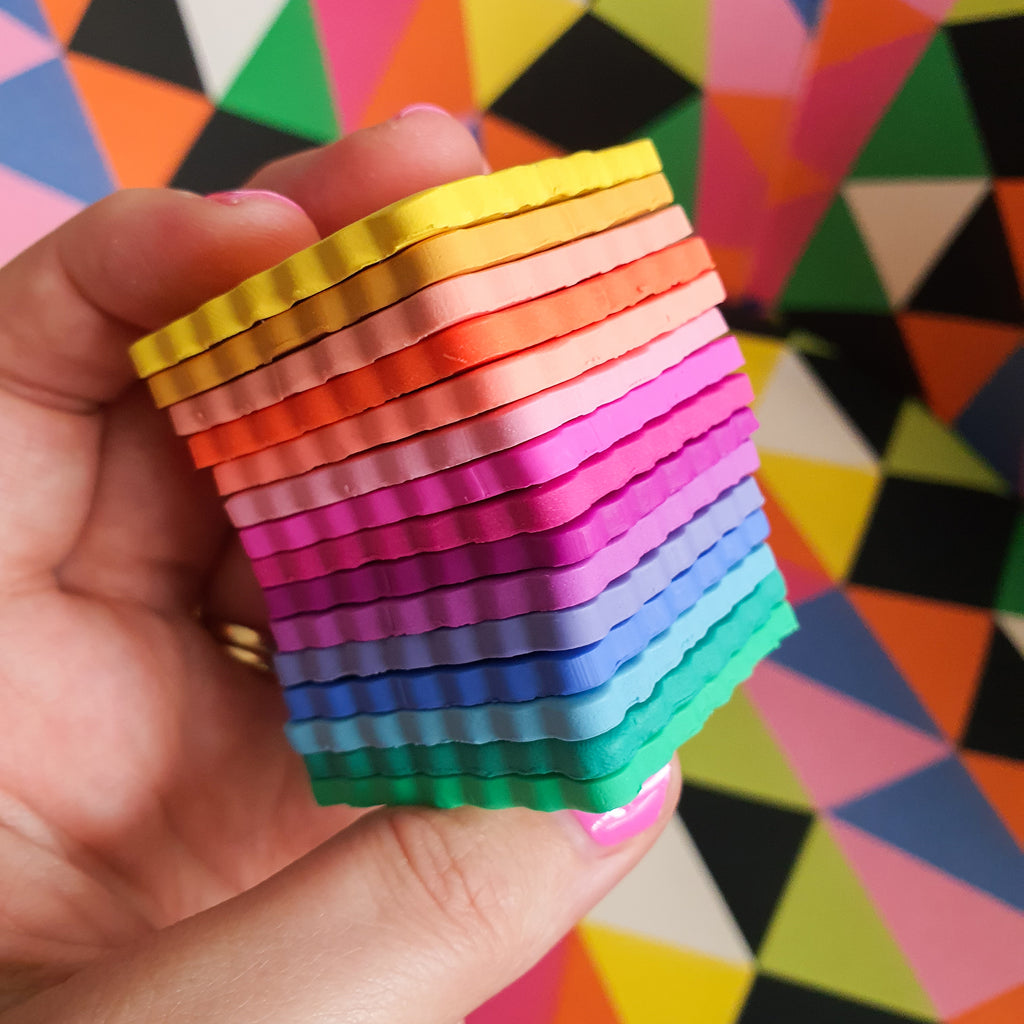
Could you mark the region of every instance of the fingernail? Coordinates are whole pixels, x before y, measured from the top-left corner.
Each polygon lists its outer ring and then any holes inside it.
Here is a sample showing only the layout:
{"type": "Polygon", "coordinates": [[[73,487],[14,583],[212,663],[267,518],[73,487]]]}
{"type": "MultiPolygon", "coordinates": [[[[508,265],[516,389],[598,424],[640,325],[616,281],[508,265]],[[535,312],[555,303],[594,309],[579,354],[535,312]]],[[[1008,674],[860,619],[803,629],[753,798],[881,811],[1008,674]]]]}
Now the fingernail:
{"type": "Polygon", "coordinates": [[[666,798],[670,782],[672,768],[671,763],[645,781],[637,796],[625,806],[603,813],[572,812],[575,818],[595,843],[602,846],[612,846],[620,844],[652,827],[658,819],[666,798]]]}
{"type": "Polygon", "coordinates": [[[233,190],[208,194],[205,198],[222,205],[231,206],[237,206],[254,199],[275,201],[304,212],[298,204],[286,196],[267,190],[233,190]]]}
{"type": "Polygon", "coordinates": [[[448,111],[441,107],[430,103],[414,103],[403,108],[398,112],[397,117],[402,118],[418,112],[432,112],[450,118],[453,116],[448,111]]]}

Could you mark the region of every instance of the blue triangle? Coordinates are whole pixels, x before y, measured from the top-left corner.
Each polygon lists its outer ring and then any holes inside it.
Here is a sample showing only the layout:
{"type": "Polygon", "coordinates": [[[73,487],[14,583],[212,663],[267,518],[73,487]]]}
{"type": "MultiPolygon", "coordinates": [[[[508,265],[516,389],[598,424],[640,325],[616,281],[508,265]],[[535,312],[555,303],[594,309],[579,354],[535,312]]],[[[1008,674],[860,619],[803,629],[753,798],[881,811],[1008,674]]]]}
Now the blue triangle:
{"type": "Polygon", "coordinates": [[[924,860],[938,868],[1024,911],[1024,854],[956,758],[952,757],[835,810],[836,816],[924,860]]]}
{"type": "Polygon", "coordinates": [[[58,59],[47,62],[0,84],[0,162],[30,177],[87,203],[95,201],[112,191],[113,184],[95,144],[62,61],[58,59]]]}
{"type": "Polygon", "coordinates": [[[817,26],[824,0],[790,0],[791,6],[794,7],[809,30],[813,30],[817,26]]]}
{"type": "Polygon", "coordinates": [[[25,24],[49,38],[51,37],[51,31],[35,0],[0,0],[0,10],[4,10],[25,24]]]}
{"type": "Polygon", "coordinates": [[[933,735],[940,735],[934,723],[843,594],[838,591],[831,591],[795,609],[802,628],[787,640],[773,656],[773,660],[933,735]]]}

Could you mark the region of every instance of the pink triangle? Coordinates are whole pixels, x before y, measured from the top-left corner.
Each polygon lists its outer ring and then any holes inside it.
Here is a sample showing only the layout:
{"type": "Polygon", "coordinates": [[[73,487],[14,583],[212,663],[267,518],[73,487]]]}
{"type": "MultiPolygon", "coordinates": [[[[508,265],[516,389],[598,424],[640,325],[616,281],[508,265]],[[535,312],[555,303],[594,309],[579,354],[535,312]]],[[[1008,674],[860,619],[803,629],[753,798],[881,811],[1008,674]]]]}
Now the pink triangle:
{"type": "Polygon", "coordinates": [[[0,83],[8,80],[46,61],[58,57],[58,48],[52,41],[40,35],[2,10],[0,10],[0,83]]]}
{"type": "Polygon", "coordinates": [[[338,3],[334,0],[315,0],[314,6],[319,26],[320,34],[343,123],[348,128],[357,126],[395,47],[418,5],[419,0],[378,0],[374,3],[338,3]]]}
{"type": "Polygon", "coordinates": [[[948,1019],[1024,981],[1024,916],[1003,902],[960,881],[921,860],[846,823],[830,820],[828,827],[874,901],[882,917],[942,1019],[948,1019]]]}
{"type": "Polygon", "coordinates": [[[832,202],[832,193],[826,192],[806,195],[771,209],[764,229],[757,243],[755,259],[748,287],[749,294],[767,306],[777,299],[814,232],[832,202]]]}
{"type": "Polygon", "coordinates": [[[563,940],[523,976],[466,1018],[466,1024],[521,1024],[525,1021],[535,1024],[549,1024],[557,1009],[564,964],[568,951],[567,941],[563,940]]]}
{"type": "Polygon", "coordinates": [[[934,19],[937,23],[943,20],[945,16],[955,4],[957,0],[901,0],[907,5],[934,19]]]}
{"type": "Polygon", "coordinates": [[[807,41],[807,31],[794,5],[773,0],[716,0],[713,10],[710,40],[709,68],[705,85],[708,90],[765,95],[782,95],[790,93],[798,76],[803,51],[807,41]]]}
{"type": "Polygon", "coordinates": [[[701,142],[702,153],[698,191],[699,197],[698,230],[710,246],[749,246],[752,226],[762,209],[767,190],[766,180],[725,119],[711,102],[704,105],[701,142]]]}
{"type": "Polygon", "coordinates": [[[0,222],[3,226],[0,236],[0,266],[79,211],[83,204],[63,194],[0,165],[0,222]]]}
{"type": "Polygon", "coordinates": [[[798,564],[779,557],[777,561],[786,584],[788,601],[794,605],[799,605],[820,595],[833,586],[833,582],[823,575],[798,564]]]}
{"type": "Polygon", "coordinates": [[[847,802],[948,756],[949,750],[943,743],[876,710],[772,662],[764,662],[747,685],[747,693],[778,740],[795,771],[819,807],[830,807],[847,802]]]}
{"type": "Polygon", "coordinates": [[[792,141],[792,153],[797,159],[830,176],[837,185],[863,146],[872,130],[930,41],[932,33],[923,33],[892,42],[816,72],[808,84],[798,125],[792,141]]]}

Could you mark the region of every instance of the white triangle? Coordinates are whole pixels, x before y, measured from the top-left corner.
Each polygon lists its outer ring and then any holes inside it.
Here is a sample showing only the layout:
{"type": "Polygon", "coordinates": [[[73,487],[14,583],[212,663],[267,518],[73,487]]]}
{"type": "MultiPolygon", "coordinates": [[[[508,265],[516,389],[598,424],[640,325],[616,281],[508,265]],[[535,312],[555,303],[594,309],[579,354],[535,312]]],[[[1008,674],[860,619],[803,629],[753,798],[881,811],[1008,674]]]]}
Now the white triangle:
{"type": "Polygon", "coordinates": [[[1008,613],[997,613],[996,619],[1001,629],[1022,658],[1024,658],[1024,616],[1008,613]]]}
{"type": "Polygon", "coordinates": [[[797,353],[789,351],[780,358],[754,404],[761,428],[756,437],[757,445],[761,450],[833,463],[842,466],[872,470],[877,466],[877,457],[856,427],[797,353]]]}
{"type": "Polygon", "coordinates": [[[206,94],[217,102],[224,98],[237,76],[289,0],[176,0],[206,94]]]}
{"type": "Polygon", "coordinates": [[[974,211],[989,189],[989,181],[984,178],[886,179],[852,181],[844,186],[843,193],[893,307],[898,308],[905,305],[974,211]]]}
{"type": "Polygon", "coordinates": [[[651,850],[641,862],[586,918],[589,923],[603,925],[675,947],[696,951],[731,963],[746,964],[752,961],[752,954],[689,834],[678,816],[673,816],[651,850]]]}

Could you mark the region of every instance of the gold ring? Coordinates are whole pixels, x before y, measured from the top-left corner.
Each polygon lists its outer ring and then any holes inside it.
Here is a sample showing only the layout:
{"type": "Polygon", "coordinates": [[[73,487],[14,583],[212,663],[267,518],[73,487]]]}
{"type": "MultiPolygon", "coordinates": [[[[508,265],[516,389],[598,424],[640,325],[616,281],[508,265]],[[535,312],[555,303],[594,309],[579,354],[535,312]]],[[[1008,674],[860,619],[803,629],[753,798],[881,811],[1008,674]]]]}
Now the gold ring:
{"type": "Polygon", "coordinates": [[[207,629],[222,647],[227,655],[238,662],[268,673],[273,671],[272,659],[273,649],[271,640],[265,633],[240,624],[227,622],[220,620],[204,620],[207,629]]]}

